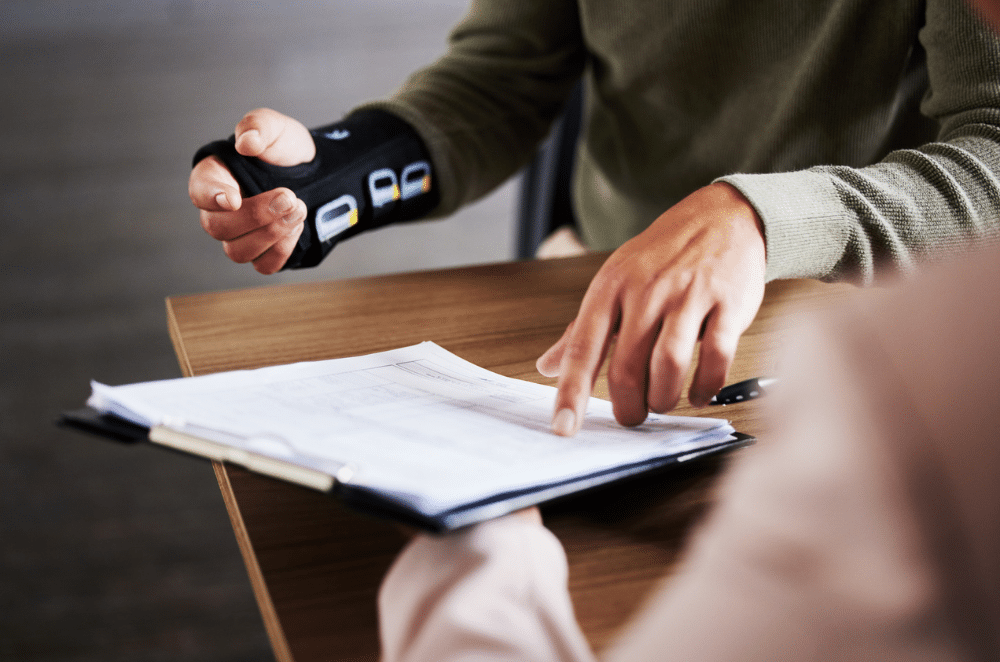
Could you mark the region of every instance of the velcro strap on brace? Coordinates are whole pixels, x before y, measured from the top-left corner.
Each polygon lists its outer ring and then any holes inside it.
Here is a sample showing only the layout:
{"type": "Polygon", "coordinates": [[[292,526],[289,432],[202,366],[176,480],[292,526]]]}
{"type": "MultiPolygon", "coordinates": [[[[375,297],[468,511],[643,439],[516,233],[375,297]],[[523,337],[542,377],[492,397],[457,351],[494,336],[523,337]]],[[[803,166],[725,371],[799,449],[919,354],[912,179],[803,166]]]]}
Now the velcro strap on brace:
{"type": "Polygon", "coordinates": [[[250,197],[280,187],[290,188],[308,207],[305,229],[283,269],[315,266],[342,240],[366,230],[399,221],[414,220],[423,217],[437,205],[439,198],[428,153],[417,133],[404,121],[389,113],[377,109],[354,112],[340,122],[310,130],[316,146],[316,157],[310,162],[288,167],[271,165],[257,158],[242,156],[235,150],[235,138],[213,142],[199,149],[194,158],[195,164],[210,155],[216,156],[230,171],[240,186],[243,196],[250,197]]]}

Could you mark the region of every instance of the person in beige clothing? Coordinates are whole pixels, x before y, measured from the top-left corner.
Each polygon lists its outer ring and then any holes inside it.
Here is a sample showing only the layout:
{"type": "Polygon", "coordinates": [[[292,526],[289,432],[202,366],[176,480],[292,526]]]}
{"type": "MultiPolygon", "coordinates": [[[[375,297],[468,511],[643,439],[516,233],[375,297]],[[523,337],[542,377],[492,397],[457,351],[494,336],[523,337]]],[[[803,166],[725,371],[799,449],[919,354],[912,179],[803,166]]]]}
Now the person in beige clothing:
{"type": "MultiPolygon", "coordinates": [[[[725,481],[717,507],[691,545],[680,573],[657,590],[602,660],[756,661],[911,660],[1000,660],[1000,445],[995,438],[1000,425],[1000,352],[995,329],[1000,328],[1000,253],[992,250],[946,272],[921,277],[897,292],[868,291],[847,309],[826,314],[802,329],[785,365],[795,367],[771,402],[779,430],[742,454],[725,481]]],[[[596,659],[577,625],[567,589],[567,562],[561,546],[532,510],[441,537],[417,536],[403,552],[386,577],[378,597],[384,662],[471,660],[526,660],[579,661],[596,659]]]]}

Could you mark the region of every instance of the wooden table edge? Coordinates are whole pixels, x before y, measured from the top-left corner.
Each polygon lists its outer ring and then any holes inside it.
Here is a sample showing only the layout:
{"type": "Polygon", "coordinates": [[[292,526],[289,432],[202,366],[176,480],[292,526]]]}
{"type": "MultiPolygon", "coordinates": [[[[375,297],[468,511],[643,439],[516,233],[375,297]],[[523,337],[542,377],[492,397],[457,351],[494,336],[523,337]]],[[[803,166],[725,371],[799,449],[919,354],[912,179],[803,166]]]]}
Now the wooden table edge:
{"type": "MultiPolygon", "coordinates": [[[[277,662],[295,662],[289,645],[255,553],[225,466],[222,462],[212,461],[212,465],[243,561],[249,577],[252,590],[277,662]]],[[[165,300],[169,334],[184,378],[194,375],[188,354],[181,335],[170,297],[165,300]]]]}
{"type": "Polygon", "coordinates": [[[294,662],[293,656],[275,607],[269,592],[249,535],[243,520],[225,465],[214,460],[212,463],[219,486],[250,581],[265,628],[277,662],[294,662]]]}
{"type": "Polygon", "coordinates": [[[187,351],[185,347],[173,307],[171,297],[166,297],[165,302],[166,312],[169,335],[179,364],[184,377],[189,377],[193,375],[193,371],[187,351]]]}

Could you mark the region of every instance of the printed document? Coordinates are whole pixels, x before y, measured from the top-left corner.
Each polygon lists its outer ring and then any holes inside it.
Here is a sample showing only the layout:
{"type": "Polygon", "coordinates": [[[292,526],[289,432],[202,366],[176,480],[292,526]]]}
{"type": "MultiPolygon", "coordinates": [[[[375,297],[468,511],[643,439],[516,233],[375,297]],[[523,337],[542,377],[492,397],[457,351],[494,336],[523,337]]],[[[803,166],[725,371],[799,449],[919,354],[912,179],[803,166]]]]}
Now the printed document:
{"type": "Polygon", "coordinates": [[[716,445],[729,438],[732,428],[722,419],[651,415],[643,425],[625,429],[614,420],[610,402],[591,398],[581,432],[569,439],[550,432],[555,388],[504,377],[462,359],[429,341],[418,345],[371,355],[112,387],[94,382],[89,406],[147,427],[162,426],[214,439],[252,453],[335,475],[350,467],[349,484],[374,490],[428,515],[501,494],[569,480],[614,468],[716,445]]]}

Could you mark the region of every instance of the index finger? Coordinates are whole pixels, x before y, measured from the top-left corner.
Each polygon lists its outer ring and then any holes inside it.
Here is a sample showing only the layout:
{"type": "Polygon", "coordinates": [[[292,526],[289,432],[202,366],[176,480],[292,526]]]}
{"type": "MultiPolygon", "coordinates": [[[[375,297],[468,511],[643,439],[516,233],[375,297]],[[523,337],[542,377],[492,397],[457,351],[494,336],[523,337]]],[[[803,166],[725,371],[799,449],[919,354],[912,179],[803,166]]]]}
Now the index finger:
{"type": "Polygon", "coordinates": [[[564,436],[573,436],[580,428],[599,369],[607,354],[609,343],[618,319],[618,301],[605,288],[592,283],[585,295],[579,311],[562,349],[562,355],[552,428],[555,433],[564,436]]]}
{"type": "Polygon", "coordinates": [[[193,167],[189,177],[189,196],[196,207],[204,211],[236,211],[242,206],[242,198],[238,184],[233,176],[216,156],[208,156],[200,161],[193,167]]]}

